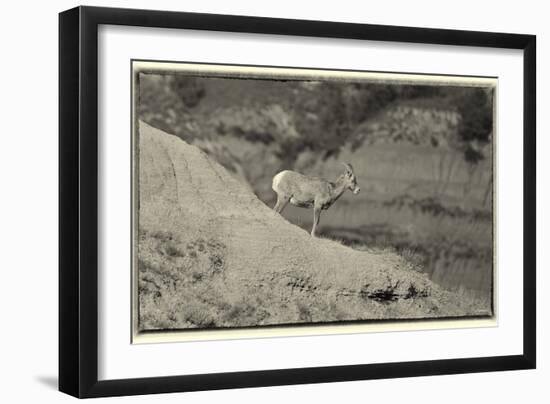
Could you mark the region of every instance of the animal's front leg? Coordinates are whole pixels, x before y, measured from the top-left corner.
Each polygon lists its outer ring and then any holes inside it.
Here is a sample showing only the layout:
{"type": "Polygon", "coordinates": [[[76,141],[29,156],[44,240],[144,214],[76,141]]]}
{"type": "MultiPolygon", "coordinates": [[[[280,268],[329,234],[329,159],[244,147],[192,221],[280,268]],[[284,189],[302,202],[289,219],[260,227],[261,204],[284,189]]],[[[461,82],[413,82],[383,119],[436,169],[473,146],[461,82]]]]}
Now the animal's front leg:
{"type": "Polygon", "coordinates": [[[318,225],[320,217],[321,209],[316,207],[314,209],[314,218],[313,225],[311,233],[311,236],[315,237],[316,235],[316,229],[318,225]]]}

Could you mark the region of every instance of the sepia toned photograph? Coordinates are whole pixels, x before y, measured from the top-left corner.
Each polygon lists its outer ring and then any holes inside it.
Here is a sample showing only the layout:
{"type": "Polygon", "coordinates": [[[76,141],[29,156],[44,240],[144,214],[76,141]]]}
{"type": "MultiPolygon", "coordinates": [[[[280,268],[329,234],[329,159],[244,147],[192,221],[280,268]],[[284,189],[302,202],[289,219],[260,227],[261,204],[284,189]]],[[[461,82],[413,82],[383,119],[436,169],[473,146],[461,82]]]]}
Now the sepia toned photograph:
{"type": "Polygon", "coordinates": [[[133,311],[135,333],[187,332],[193,330],[224,330],[385,323],[410,324],[422,321],[466,320],[495,318],[494,201],[495,98],[498,81],[494,78],[445,76],[271,67],[132,61],[133,163],[133,311]]]}

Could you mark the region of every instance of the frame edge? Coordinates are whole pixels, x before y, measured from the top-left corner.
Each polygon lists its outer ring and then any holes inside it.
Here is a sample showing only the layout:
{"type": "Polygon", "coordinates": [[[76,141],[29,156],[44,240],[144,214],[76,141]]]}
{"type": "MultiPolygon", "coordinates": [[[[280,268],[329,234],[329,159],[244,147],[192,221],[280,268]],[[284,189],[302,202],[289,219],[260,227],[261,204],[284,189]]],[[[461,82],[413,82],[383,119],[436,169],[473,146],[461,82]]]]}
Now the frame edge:
{"type": "Polygon", "coordinates": [[[75,397],[79,396],[79,372],[80,364],[78,351],[79,347],[79,290],[78,257],[79,253],[78,236],[78,208],[79,168],[78,153],[79,143],[78,139],[79,129],[79,49],[80,9],[75,8],[59,13],[59,60],[59,85],[58,89],[59,99],[59,174],[59,280],[59,323],[58,327],[59,338],[58,369],[59,375],[58,386],[59,390],[75,397]]]}
{"type": "Polygon", "coordinates": [[[523,339],[523,357],[529,364],[530,369],[536,369],[536,267],[536,140],[536,35],[528,35],[524,48],[524,87],[523,104],[524,125],[523,129],[524,151],[523,159],[524,177],[524,229],[523,252],[524,256],[523,269],[523,316],[524,320],[523,339]]]}

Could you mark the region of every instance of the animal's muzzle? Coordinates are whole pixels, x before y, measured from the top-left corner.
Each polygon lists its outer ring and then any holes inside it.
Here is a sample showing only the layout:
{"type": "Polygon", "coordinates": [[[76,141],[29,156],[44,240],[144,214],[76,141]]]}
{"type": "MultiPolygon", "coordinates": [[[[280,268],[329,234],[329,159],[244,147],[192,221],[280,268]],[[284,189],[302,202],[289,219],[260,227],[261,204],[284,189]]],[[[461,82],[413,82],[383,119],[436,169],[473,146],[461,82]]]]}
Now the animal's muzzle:
{"type": "Polygon", "coordinates": [[[360,189],[359,187],[355,187],[354,191],[353,189],[353,194],[355,195],[359,194],[360,190],[360,189]]]}

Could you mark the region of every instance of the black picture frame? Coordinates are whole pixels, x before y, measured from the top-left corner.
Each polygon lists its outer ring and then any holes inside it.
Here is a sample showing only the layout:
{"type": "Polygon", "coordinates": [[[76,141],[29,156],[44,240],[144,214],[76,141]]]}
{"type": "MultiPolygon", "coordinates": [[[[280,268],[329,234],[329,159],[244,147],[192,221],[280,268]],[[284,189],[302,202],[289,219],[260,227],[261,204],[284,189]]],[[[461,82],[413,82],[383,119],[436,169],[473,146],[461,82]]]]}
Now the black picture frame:
{"type": "Polygon", "coordinates": [[[77,397],[96,397],[314,383],[526,369],[533,369],[536,365],[536,71],[536,36],[527,35],[328,22],[143,10],[79,7],[59,13],[59,297],[59,390],[77,397]],[[100,24],[285,35],[447,45],[456,45],[523,50],[524,71],[523,84],[523,182],[524,219],[523,250],[523,353],[519,355],[458,359],[288,369],[98,381],[98,104],[98,28],[100,24]]]}

